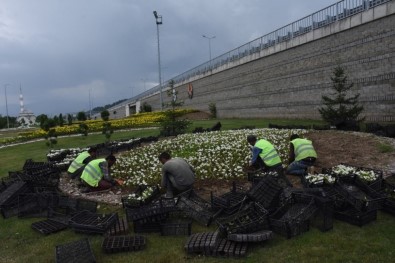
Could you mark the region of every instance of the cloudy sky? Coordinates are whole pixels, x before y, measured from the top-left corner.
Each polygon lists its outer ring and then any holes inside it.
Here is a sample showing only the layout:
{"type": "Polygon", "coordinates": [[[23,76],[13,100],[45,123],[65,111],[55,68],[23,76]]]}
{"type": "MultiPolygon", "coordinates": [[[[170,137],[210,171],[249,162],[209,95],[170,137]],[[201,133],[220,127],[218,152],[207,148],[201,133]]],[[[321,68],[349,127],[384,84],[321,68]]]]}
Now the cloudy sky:
{"type": "Polygon", "coordinates": [[[153,87],[158,84],[157,38],[157,30],[153,11],[156,10],[163,20],[163,24],[159,26],[160,36],[162,79],[167,80],[209,60],[209,40],[201,36],[216,37],[211,40],[211,52],[213,58],[310,14],[337,2],[333,0],[155,0],[0,0],[0,114],[5,116],[7,107],[10,116],[17,116],[19,112],[19,90],[21,86],[24,98],[25,108],[37,114],[55,115],[89,110],[89,96],[94,107],[112,103],[120,99],[129,98],[153,87]]]}

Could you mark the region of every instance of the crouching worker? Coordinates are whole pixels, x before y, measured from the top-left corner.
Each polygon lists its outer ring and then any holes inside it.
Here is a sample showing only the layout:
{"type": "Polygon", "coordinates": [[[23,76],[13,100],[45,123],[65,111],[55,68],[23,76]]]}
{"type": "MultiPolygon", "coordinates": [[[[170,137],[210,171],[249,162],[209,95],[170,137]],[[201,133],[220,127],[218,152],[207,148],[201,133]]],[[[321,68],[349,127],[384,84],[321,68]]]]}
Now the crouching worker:
{"type": "Polygon", "coordinates": [[[159,161],[163,164],[162,171],[162,175],[161,186],[166,188],[165,198],[172,198],[176,195],[192,188],[195,178],[195,172],[193,167],[182,158],[172,158],[168,152],[164,152],[159,155],[159,161]]]}
{"type": "Polygon", "coordinates": [[[312,141],[305,139],[299,138],[298,134],[293,134],[290,138],[290,142],[289,165],[286,170],[287,174],[296,175],[303,175],[307,173],[308,167],[313,166],[317,158],[317,154],[312,144],[312,141]]]}
{"type": "Polygon", "coordinates": [[[81,175],[84,169],[85,165],[96,158],[97,149],[95,147],[91,147],[88,151],[84,151],[81,153],[73,160],[68,169],[67,172],[71,178],[71,179],[80,178],[81,175]]]}
{"type": "Polygon", "coordinates": [[[81,176],[81,180],[88,188],[83,191],[86,192],[90,192],[107,190],[113,186],[117,185],[117,182],[112,178],[110,174],[111,166],[115,164],[116,160],[115,156],[109,154],[105,159],[101,158],[92,161],[87,164],[84,169],[81,176]]]}
{"type": "Polygon", "coordinates": [[[255,135],[247,135],[247,142],[252,146],[251,150],[252,152],[252,157],[250,163],[249,162],[250,167],[264,171],[276,171],[280,174],[282,174],[282,169],[283,171],[281,159],[278,153],[272,144],[268,141],[263,139],[257,140],[255,135]]]}

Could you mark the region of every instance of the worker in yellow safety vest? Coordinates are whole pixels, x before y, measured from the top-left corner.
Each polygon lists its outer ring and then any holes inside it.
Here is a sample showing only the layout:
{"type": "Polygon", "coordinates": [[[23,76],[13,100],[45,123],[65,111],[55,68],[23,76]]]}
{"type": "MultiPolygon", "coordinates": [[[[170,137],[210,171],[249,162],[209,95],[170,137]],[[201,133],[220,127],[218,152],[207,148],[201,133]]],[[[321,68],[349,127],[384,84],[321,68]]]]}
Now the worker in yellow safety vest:
{"type": "Polygon", "coordinates": [[[256,135],[247,135],[247,142],[251,145],[252,157],[249,163],[250,167],[253,167],[265,171],[277,171],[282,172],[282,162],[280,157],[277,151],[271,143],[264,139],[259,139],[258,141],[256,135]]]}
{"type": "Polygon", "coordinates": [[[91,147],[86,151],[81,152],[72,162],[69,167],[67,171],[67,172],[71,178],[72,179],[79,178],[81,175],[84,169],[85,165],[96,158],[97,149],[95,147],[91,147]]]}
{"type": "Polygon", "coordinates": [[[106,159],[102,158],[93,160],[86,165],[83,171],[81,177],[81,181],[87,186],[82,192],[89,192],[106,190],[118,184],[117,181],[112,178],[110,174],[111,166],[116,163],[116,159],[114,155],[110,155],[105,158],[106,159]]]}
{"type": "Polygon", "coordinates": [[[289,166],[287,168],[286,173],[293,175],[303,175],[307,174],[307,169],[312,166],[313,166],[317,158],[317,154],[311,141],[306,139],[300,138],[297,134],[293,134],[290,138],[289,166]]]}

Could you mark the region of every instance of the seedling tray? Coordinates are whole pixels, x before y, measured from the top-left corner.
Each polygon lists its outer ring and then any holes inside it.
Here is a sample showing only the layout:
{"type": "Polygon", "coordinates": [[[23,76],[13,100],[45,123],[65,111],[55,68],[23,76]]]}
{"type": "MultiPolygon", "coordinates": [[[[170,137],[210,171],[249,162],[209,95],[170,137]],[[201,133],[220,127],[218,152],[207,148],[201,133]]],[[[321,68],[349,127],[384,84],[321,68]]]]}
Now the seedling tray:
{"type": "Polygon", "coordinates": [[[56,255],[55,263],[68,263],[72,262],[79,263],[95,263],[96,261],[90,245],[89,240],[87,238],[65,244],[61,245],[57,245],[55,249],[55,257],[56,255]]]}
{"type": "Polygon", "coordinates": [[[262,230],[264,231],[253,232],[255,233],[243,234],[229,234],[227,237],[228,240],[238,242],[260,242],[272,239],[273,235],[273,232],[269,230],[262,230]]]}
{"type": "Polygon", "coordinates": [[[191,221],[179,220],[167,220],[166,222],[162,223],[161,224],[161,235],[164,236],[168,236],[187,235],[191,235],[191,229],[192,223],[191,221]]]}
{"type": "Polygon", "coordinates": [[[161,231],[161,226],[162,220],[159,218],[154,217],[148,220],[147,221],[148,218],[143,219],[141,220],[137,220],[133,222],[133,229],[135,233],[160,233],[161,231]]]}
{"type": "Polygon", "coordinates": [[[70,220],[70,225],[75,231],[75,232],[91,234],[104,234],[110,227],[116,223],[118,217],[117,213],[105,214],[98,214],[87,211],[82,211],[73,216],[70,220]]]}
{"type": "Polygon", "coordinates": [[[268,212],[263,206],[258,203],[251,203],[236,214],[228,217],[217,220],[217,224],[218,224],[221,235],[225,237],[231,234],[246,234],[269,228],[268,219],[268,212]]]}
{"type": "Polygon", "coordinates": [[[361,227],[377,219],[377,210],[367,211],[363,212],[359,211],[354,208],[348,208],[348,209],[341,211],[334,211],[334,218],[338,219],[339,220],[344,221],[350,224],[356,225],[361,227]]]}
{"type": "Polygon", "coordinates": [[[128,233],[129,231],[129,227],[127,219],[124,217],[120,218],[119,217],[115,224],[110,227],[107,232],[107,235],[112,236],[119,235],[123,235],[128,233]]]}
{"type": "Polygon", "coordinates": [[[102,247],[103,252],[108,253],[115,253],[120,252],[135,251],[144,249],[146,245],[146,241],[144,236],[140,236],[138,235],[136,236],[115,236],[107,237],[103,240],[102,247]]]}
{"type": "Polygon", "coordinates": [[[40,221],[33,223],[32,223],[31,227],[35,230],[45,235],[53,233],[66,229],[68,226],[69,225],[60,222],[49,219],[41,221],[40,221]]]}
{"type": "Polygon", "coordinates": [[[237,257],[235,258],[245,257],[247,253],[248,243],[240,243],[225,239],[221,239],[217,247],[214,252],[215,257],[216,256],[227,257],[237,257]]]}
{"type": "Polygon", "coordinates": [[[184,247],[187,253],[202,253],[206,255],[213,255],[215,252],[218,246],[220,240],[219,233],[218,231],[214,232],[209,232],[197,233],[190,236],[187,241],[184,247]]]}

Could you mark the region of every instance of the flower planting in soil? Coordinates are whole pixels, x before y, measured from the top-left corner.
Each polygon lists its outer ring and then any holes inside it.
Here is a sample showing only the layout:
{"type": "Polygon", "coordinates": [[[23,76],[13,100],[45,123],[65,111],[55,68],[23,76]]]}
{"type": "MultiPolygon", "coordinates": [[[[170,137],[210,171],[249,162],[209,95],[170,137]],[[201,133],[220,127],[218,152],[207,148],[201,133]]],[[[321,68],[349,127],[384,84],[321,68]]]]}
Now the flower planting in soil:
{"type": "Polygon", "coordinates": [[[112,175],[125,181],[125,186],[140,185],[154,185],[160,182],[162,165],[158,162],[158,155],[163,151],[170,151],[173,157],[179,157],[183,158],[195,168],[197,179],[235,179],[244,176],[243,169],[248,163],[251,157],[250,149],[246,140],[247,135],[252,134],[270,141],[275,147],[279,153],[284,164],[288,158],[289,138],[292,133],[305,134],[306,130],[255,129],[253,130],[243,130],[221,131],[205,133],[180,135],[175,138],[161,141],[120,154],[117,159],[117,163],[114,165],[112,175]]]}

